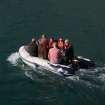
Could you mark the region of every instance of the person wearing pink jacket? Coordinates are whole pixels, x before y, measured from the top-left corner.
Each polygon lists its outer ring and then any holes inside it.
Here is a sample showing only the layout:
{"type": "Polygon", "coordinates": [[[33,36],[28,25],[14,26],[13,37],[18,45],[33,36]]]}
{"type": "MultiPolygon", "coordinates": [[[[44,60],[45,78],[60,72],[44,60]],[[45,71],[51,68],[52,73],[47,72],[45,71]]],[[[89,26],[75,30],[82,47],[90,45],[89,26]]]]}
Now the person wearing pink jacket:
{"type": "Polygon", "coordinates": [[[55,41],[53,44],[53,48],[50,48],[48,54],[48,58],[51,63],[55,64],[59,64],[61,61],[61,53],[59,49],[57,47],[57,43],[55,41]]]}

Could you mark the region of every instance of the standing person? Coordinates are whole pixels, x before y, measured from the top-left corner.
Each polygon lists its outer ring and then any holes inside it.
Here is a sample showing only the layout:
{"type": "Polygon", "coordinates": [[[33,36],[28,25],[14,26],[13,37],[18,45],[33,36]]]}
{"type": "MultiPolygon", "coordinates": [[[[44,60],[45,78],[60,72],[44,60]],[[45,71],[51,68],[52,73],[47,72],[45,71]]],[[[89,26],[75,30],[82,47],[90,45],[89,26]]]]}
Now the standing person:
{"type": "MultiPolygon", "coordinates": [[[[58,40],[58,48],[60,49],[62,56],[64,52],[64,40],[60,37],[58,40]]],[[[63,63],[63,62],[62,61],[62,63],[63,63]]]]}
{"type": "Polygon", "coordinates": [[[54,38],[52,36],[49,40],[49,48],[53,48],[54,38]]]}
{"type": "Polygon", "coordinates": [[[61,61],[61,53],[59,49],[57,47],[57,43],[55,41],[53,44],[53,48],[50,48],[48,55],[48,58],[51,63],[55,64],[59,64],[61,61]]]}
{"type": "Polygon", "coordinates": [[[32,38],[32,40],[30,44],[28,46],[28,52],[29,52],[31,56],[33,56],[37,57],[38,55],[38,46],[35,38],[32,38]]]}
{"type": "Polygon", "coordinates": [[[58,48],[62,50],[64,47],[64,40],[61,38],[59,38],[58,41],[58,48]]]}
{"type": "Polygon", "coordinates": [[[40,58],[47,59],[48,55],[48,40],[46,36],[44,35],[46,34],[42,34],[41,38],[39,40],[38,51],[38,55],[40,58]]]}
{"type": "Polygon", "coordinates": [[[66,64],[70,64],[71,62],[74,58],[74,50],[72,45],[67,38],[64,43],[64,51],[65,55],[64,53],[65,57],[64,55],[64,61],[66,64]]]}

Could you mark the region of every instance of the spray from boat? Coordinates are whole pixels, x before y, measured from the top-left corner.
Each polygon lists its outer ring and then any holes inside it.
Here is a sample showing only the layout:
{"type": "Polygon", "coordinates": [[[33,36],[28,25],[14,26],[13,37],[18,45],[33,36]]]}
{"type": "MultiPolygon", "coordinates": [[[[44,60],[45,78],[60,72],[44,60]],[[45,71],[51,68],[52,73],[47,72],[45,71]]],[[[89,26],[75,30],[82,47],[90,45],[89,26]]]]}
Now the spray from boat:
{"type": "MultiPolygon", "coordinates": [[[[105,90],[105,65],[101,67],[98,67],[86,70],[87,69],[80,69],[76,74],[76,75],[69,77],[69,79],[75,82],[82,83],[89,87],[90,88],[94,87],[101,88],[103,90],[105,90]],[[98,84],[99,83],[101,84],[98,84]]],[[[36,82],[36,80],[41,82],[46,80],[47,79],[43,77],[45,77],[52,79],[50,78],[51,74],[49,76],[49,73],[46,73],[46,70],[43,70],[43,69],[39,67],[40,68],[33,68],[26,65],[21,61],[20,57],[18,52],[14,52],[12,53],[7,57],[6,61],[8,61],[12,66],[16,66],[20,68],[20,70],[23,70],[26,77],[30,78],[31,80],[35,80],[36,82]]],[[[54,78],[54,75],[53,76],[54,78]]]]}

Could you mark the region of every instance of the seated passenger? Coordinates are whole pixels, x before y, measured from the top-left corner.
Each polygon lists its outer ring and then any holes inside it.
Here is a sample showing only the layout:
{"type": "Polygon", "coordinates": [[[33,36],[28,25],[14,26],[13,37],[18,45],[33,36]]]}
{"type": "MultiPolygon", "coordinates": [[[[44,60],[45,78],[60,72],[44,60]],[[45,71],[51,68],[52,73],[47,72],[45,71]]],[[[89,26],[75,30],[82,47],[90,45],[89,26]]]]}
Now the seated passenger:
{"type": "Polygon", "coordinates": [[[62,38],[59,38],[58,41],[58,48],[62,50],[64,47],[64,42],[62,38]]]}
{"type": "Polygon", "coordinates": [[[38,55],[38,46],[36,41],[35,38],[32,38],[32,40],[30,44],[28,46],[28,52],[29,52],[31,56],[33,56],[37,57],[38,55]]]}
{"type": "Polygon", "coordinates": [[[47,59],[48,55],[48,41],[45,35],[43,34],[41,38],[39,40],[38,51],[38,55],[40,58],[47,59]]]}
{"type": "Polygon", "coordinates": [[[61,61],[61,55],[60,51],[57,47],[57,43],[55,41],[53,44],[53,48],[50,49],[48,54],[48,58],[51,63],[55,64],[59,64],[61,61]]]}
{"type": "Polygon", "coordinates": [[[68,39],[66,39],[64,43],[64,54],[65,52],[64,60],[66,64],[70,64],[71,62],[74,58],[74,52],[72,44],[70,43],[68,39]]]}
{"type": "Polygon", "coordinates": [[[54,39],[52,36],[49,41],[49,48],[52,48],[53,47],[54,39]]]}
{"type": "Polygon", "coordinates": [[[72,67],[76,70],[77,70],[81,67],[79,67],[79,62],[77,58],[74,58],[72,61],[72,67]]]}

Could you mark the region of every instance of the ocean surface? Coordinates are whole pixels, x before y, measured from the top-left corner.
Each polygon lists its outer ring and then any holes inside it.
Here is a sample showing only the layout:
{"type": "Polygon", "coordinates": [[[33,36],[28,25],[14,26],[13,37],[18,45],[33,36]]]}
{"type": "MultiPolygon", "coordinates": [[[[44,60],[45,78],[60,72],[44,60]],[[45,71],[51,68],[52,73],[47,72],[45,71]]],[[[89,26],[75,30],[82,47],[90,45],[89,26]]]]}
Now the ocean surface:
{"type": "Polygon", "coordinates": [[[0,105],[105,105],[105,0],[0,0],[0,105]],[[39,38],[42,33],[45,33],[48,37],[53,36],[57,38],[61,36],[64,38],[68,38],[73,44],[75,52],[75,55],[79,55],[85,57],[93,59],[97,65],[96,68],[87,70],[83,69],[79,70],[76,75],[79,78],[77,79],[74,78],[75,76],[70,79],[66,79],[55,74],[46,71],[41,69],[28,67],[19,59],[19,55],[18,53],[19,47],[30,42],[32,37],[39,38]]]}

